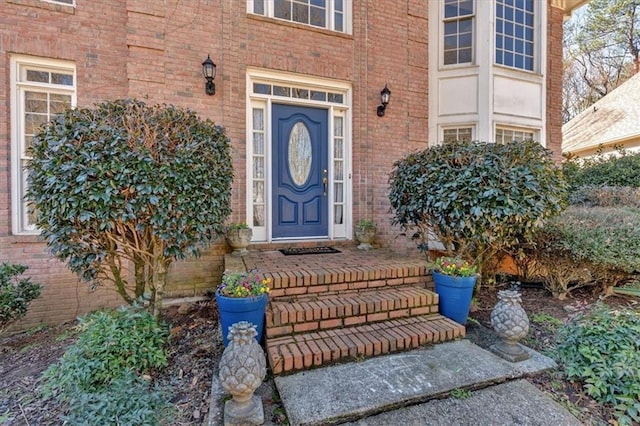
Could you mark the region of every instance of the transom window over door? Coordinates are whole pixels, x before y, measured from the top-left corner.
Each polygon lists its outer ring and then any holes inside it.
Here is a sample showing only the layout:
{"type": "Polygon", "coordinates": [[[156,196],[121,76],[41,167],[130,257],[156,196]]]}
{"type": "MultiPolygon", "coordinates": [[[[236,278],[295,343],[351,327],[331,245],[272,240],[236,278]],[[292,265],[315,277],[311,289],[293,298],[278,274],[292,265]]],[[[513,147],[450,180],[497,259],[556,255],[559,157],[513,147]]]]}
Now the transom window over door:
{"type": "Polygon", "coordinates": [[[29,160],[29,147],[33,138],[40,128],[70,107],[75,106],[76,90],[74,63],[25,57],[13,57],[11,63],[12,108],[11,112],[12,138],[12,162],[13,232],[17,234],[26,233],[38,233],[35,227],[36,213],[25,198],[27,187],[27,174],[26,167],[29,160]]]}
{"type": "Polygon", "coordinates": [[[496,0],[496,23],[495,62],[498,64],[530,71],[534,70],[534,0],[496,0]]]}
{"type": "Polygon", "coordinates": [[[345,33],[351,33],[351,6],[352,0],[248,0],[248,12],[251,13],[303,24],[345,33]]]}
{"type": "Polygon", "coordinates": [[[471,63],[473,60],[473,42],[474,20],[474,0],[445,0],[444,5],[444,65],[471,63]]]}

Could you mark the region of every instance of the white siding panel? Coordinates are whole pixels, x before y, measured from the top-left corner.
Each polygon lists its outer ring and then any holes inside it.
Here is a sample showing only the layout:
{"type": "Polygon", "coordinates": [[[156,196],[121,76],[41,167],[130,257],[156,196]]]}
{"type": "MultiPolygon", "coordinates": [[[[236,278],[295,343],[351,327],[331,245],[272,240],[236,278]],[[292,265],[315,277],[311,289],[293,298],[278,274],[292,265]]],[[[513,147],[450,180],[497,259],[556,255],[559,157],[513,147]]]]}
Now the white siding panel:
{"type": "Polygon", "coordinates": [[[439,81],[438,100],[438,113],[440,116],[477,113],[478,107],[478,79],[476,75],[464,76],[440,79],[439,81]]]}
{"type": "Polygon", "coordinates": [[[542,115],[543,107],[542,103],[544,99],[542,84],[534,82],[519,80],[512,78],[507,78],[500,76],[494,76],[494,112],[500,114],[542,119],[542,115]]]}

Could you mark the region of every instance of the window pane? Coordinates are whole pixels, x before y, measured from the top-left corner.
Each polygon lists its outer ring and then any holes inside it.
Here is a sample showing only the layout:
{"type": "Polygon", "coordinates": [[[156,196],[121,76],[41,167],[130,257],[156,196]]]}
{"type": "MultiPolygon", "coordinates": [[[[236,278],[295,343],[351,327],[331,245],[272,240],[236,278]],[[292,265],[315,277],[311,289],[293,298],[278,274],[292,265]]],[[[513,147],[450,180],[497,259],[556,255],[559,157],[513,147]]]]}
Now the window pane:
{"type": "Polygon", "coordinates": [[[311,99],[314,100],[322,101],[326,101],[326,92],[314,91],[312,89],[311,94],[311,99]]]}
{"type": "Polygon", "coordinates": [[[343,32],[344,30],[343,15],[340,13],[336,13],[335,16],[335,20],[334,24],[335,28],[333,28],[337,31],[339,31],[343,32]]]}
{"type": "Polygon", "coordinates": [[[343,0],[334,0],[334,6],[336,11],[340,11],[340,12],[344,11],[343,0]]]}
{"type": "Polygon", "coordinates": [[[343,162],[341,161],[335,161],[334,164],[334,179],[337,180],[341,181],[344,179],[343,170],[343,162]]]}
{"type": "Polygon", "coordinates": [[[309,91],[305,89],[293,88],[292,89],[292,97],[296,98],[307,99],[308,99],[309,95],[309,91]]]}
{"type": "Polygon", "coordinates": [[[264,0],[254,0],[253,11],[254,13],[264,15],[265,13],[264,4],[264,0]]]}
{"type": "Polygon", "coordinates": [[[271,86],[266,84],[254,83],[253,88],[254,93],[259,94],[271,94],[271,86]]]}
{"type": "Polygon", "coordinates": [[[293,7],[292,20],[296,22],[307,24],[309,23],[309,9],[307,5],[297,3],[293,3],[293,7]]]}
{"type": "Polygon", "coordinates": [[[47,113],[48,108],[47,105],[47,93],[34,92],[26,91],[25,94],[25,111],[28,112],[43,113],[47,113]]]}
{"type": "Polygon", "coordinates": [[[57,94],[50,94],[50,113],[53,115],[58,115],[63,113],[63,112],[71,107],[71,96],[67,95],[57,94]]]}
{"type": "Polygon", "coordinates": [[[460,49],[459,54],[458,63],[470,63],[472,60],[472,50],[470,49],[460,49]]]}
{"type": "Polygon", "coordinates": [[[52,83],[55,84],[59,84],[69,86],[73,86],[73,75],[68,74],[52,73],[51,75],[52,83]]]}
{"type": "Polygon", "coordinates": [[[253,130],[264,130],[264,112],[262,108],[254,108],[253,111],[253,130]]]}
{"type": "Polygon", "coordinates": [[[343,104],[343,95],[341,94],[333,93],[329,93],[328,96],[328,102],[337,103],[343,104]]]}
{"type": "Polygon", "coordinates": [[[342,224],[343,222],[343,206],[341,205],[335,205],[334,208],[334,224],[342,224]]]}
{"type": "Polygon", "coordinates": [[[284,96],[289,97],[290,95],[290,89],[289,87],[277,86],[273,86],[273,95],[280,96],[284,96]]]}
{"type": "Polygon", "coordinates": [[[26,80],[32,82],[49,83],[49,79],[50,73],[45,71],[44,71],[27,70],[26,75],[26,80]]]}
{"type": "Polygon", "coordinates": [[[254,133],[253,136],[253,153],[256,155],[264,155],[264,134],[260,133],[254,133]]]}
{"type": "Polygon", "coordinates": [[[334,201],[339,203],[343,202],[343,184],[341,183],[338,183],[334,184],[334,190],[335,194],[334,197],[334,201]]]}
{"type": "Polygon", "coordinates": [[[255,158],[254,156],[254,170],[253,177],[257,179],[264,179],[265,175],[264,170],[264,157],[260,157],[256,156],[255,158]]]}
{"type": "Polygon", "coordinates": [[[287,0],[274,0],[274,16],[282,19],[291,20],[291,1],[287,0]]]}
{"type": "Polygon", "coordinates": [[[334,143],[334,158],[339,159],[343,158],[343,143],[341,139],[336,139],[334,143]]]}
{"type": "Polygon", "coordinates": [[[334,117],[334,136],[340,137],[343,136],[343,118],[341,117],[334,117]]]}
{"type": "Polygon", "coordinates": [[[459,15],[469,15],[473,14],[473,1],[471,0],[467,0],[465,1],[461,1],[459,5],[459,15]]]}
{"type": "Polygon", "coordinates": [[[321,8],[311,7],[310,10],[311,17],[310,20],[310,24],[315,26],[322,27],[326,27],[326,10],[321,8]]]}

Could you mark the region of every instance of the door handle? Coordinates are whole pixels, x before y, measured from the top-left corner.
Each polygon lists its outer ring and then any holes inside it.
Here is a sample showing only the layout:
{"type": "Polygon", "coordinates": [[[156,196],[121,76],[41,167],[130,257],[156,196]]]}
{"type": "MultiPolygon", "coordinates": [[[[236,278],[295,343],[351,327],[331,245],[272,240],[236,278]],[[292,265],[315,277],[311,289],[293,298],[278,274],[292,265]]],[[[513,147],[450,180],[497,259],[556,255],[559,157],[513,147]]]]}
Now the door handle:
{"type": "Polygon", "coordinates": [[[325,168],[323,171],[323,177],[322,181],[323,185],[323,196],[327,197],[327,183],[328,185],[327,171],[325,168]]]}

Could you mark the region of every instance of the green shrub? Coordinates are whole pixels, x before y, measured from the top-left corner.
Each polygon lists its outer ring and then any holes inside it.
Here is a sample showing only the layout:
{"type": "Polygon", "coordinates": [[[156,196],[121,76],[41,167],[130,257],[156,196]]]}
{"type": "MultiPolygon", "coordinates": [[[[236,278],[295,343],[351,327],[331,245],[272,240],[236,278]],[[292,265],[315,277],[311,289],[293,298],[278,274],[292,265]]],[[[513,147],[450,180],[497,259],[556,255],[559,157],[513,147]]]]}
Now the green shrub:
{"type": "Polygon", "coordinates": [[[168,334],[166,327],[159,324],[155,318],[144,310],[137,307],[122,307],[114,311],[100,311],[80,320],[80,334],[76,343],[69,347],[59,362],[51,366],[44,374],[45,384],[43,388],[46,394],[55,394],[61,401],[70,402],[79,398],[78,393],[91,393],[102,392],[113,382],[129,372],[144,374],[167,365],[167,355],[164,347],[168,334]]]}
{"type": "Polygon", "coordinates": [[[583,186],[576,189],[570,194],[569,199],[570,204],[581,205],[588,207],[600,206],[601,207],[640,207],[640,188],[635,188],[626,186],[622,187],[608,186],[583,186]]]}
{"type": "Polygon", "coordinates": [[[572,206],[560,216],[551,221],[537,234],[535,246],[530,247],[528,253],[529,257],[535,259],[538,266],[538,271],[548,289],[557,297],[564,298],[574,288],[587,285],[600,285],[607,293],[615,286],[640,272],[640,208],[615,208],[595,207],[587,208],[572,206]]]}
{"type": "Polygon", "coordinates": [[[83,108],[66,110],[33,138],[30,152],[28,197],[33,201],[38,213],[36,223],[53,254],[67,263],[70,269],[88,281],[110,281],[126,302],[131,303],[148,291],[151,312],[159,314],[169,266],[177,259],[198,254],[201,247],[208,245],[213,237],[225,234],[224,222],[231,212],[231,185],[233,173],[228,139],[223,129],[209,120],[202,120],[193,112],[176,107],[163,105],[148,106],[137,100],[119,100],[98,105],[93,109],[83,108]],[[133,275],[128,272],[133,264],[133,275]]]}
{"type": "Polygon", "coordinates": [[[150,387],[145,380],[136,376],[133,372],[129,372],[117,378],[105,387],[93,392],[74,392],[73,397],[69,402],[69,415],[64,418],[69,425],[130,425],[151,426],[161,424],[161,420],[166,421],[171,415],[171,411],[165,395],[158,387],[150,387]]]}
{"type": "Polygon", "coordinates": [[[4,263],[0,265],[0,334],[5,331],[8,326],[15,321],[22,318],[26,315],[29,303],[40,296],[42,288],[41,284],[33,283],[30,277],[19,279],[17,278],[28,269],[27,266],[4,263]]]}
{"type": "Polygon", "coordinates": [[[563,171],[572,191],[582,186],[627,186],[636,188],[640,187],[640,153],[628,153],[621,149],[620,156],[601,156],[591,159],[576,159],[563,162],[563,171]]]}
{"type": "Polygon", "coordinates": [[[545,220],[559,214],[566,204],[566,186],[560,170],[552,161],[550,151],[533,141],[502,144],[470,143],[457,143],[438,145],[409,155],[395,164],[389,180],[391,188],[389,197],[394,216],[391,223],[400,225],[402,230],[410,231],[422,250],[426,250],[428,236],[431,231],[448,251],[450,256],[454,252],[461,257],[478,262],[481,271],[486,260],[502,250],[512,249],[532,239],[535,229],[541,226],[545,220]]]}
{"type": "Polygon", "coordinates": [[[601,403],[610,404],[614,407],[619,425],[630,425],[634,422],[640,422],[640,314],[630,309],[614,310],[600,304],[591,312],[576,319],[560,329],[558,333],[556,352],[559,362],[563,364],[568,378],[582,382],[585,391],[592,397],[601,403]]]}

